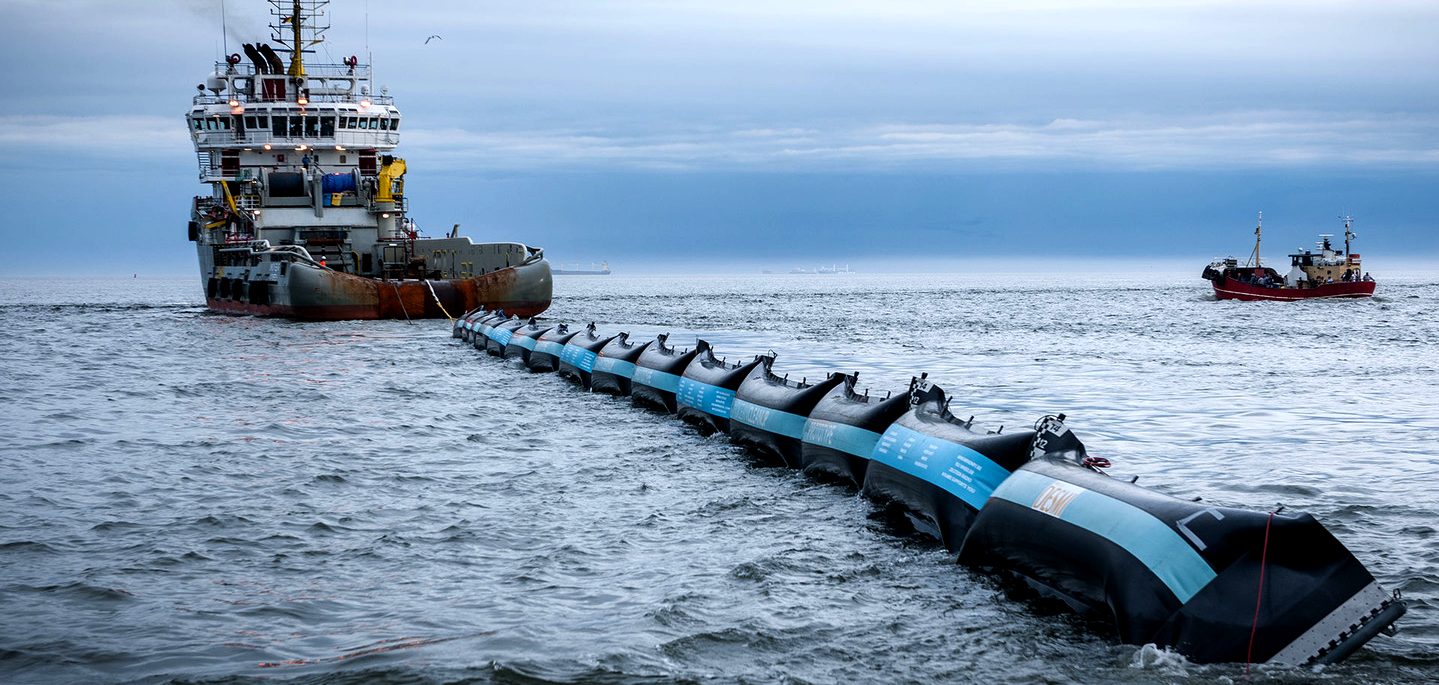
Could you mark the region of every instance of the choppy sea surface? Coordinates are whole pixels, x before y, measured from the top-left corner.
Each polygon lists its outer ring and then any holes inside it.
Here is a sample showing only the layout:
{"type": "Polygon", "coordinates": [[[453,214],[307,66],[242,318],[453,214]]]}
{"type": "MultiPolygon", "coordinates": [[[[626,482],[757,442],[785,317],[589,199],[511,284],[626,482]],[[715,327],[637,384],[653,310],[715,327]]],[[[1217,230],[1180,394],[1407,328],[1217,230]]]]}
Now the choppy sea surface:
{"type": "MultiPolygon", "coordinates": [[[[958,566],[944,550],[888,529],[854,493],[753,463],[721,437],[703,438],[678,423],[483,355],[451,339],[448,321],[296,323],[206,313],[196,280],[0,280],[0,682],[127,682],[830,683],[851,682],[1241,682],[1243,665],[1194,665],[1175,655],[1115,642],[1086,623],[1011,601],[994,581],[958,566]]],[[[1092,453],[1113,459],[1115,473],[1168,493],[1265,511],[1279,503],[1314,514],[1411,607],[1396,637],[1380,637],[1346,663],[1319,671],[1257,667],[1253,682],[1435,682],[1439,674],[1439,273],[1387,277],[1373,300],[1294,303],[1216,303],[1194,273],[1099,275],[764,275],[721,277],[558,277],[550,318],[648,334],[703,335],[725,356],[778,352],[777,370],[797,376],[856,369],[872,393],[898,390],[922,370],[954,395],[954,411],[988,427],[1029,425],[1042,414],[1064,412],[1092,453]]]]}

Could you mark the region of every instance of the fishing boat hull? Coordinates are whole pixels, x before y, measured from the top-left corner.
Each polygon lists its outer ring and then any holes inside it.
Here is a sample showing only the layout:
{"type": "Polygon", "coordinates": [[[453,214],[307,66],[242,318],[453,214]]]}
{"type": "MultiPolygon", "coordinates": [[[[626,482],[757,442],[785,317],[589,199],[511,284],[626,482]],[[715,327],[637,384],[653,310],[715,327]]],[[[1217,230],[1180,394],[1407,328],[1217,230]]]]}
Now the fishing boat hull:
{"type": "Polygon", "coordinates": [[[1260,301],[1266,300],[1283,301],[1292,301],[1314,299],[1359,298],[1372,297],[1378,284],[1372,281],[1341,282],[1321,284],[1311,288],[1269,287],[1244,282],[1228,277],[1221,277],[1212,281],[1215,298],[1221,300],[1260,301]]]}

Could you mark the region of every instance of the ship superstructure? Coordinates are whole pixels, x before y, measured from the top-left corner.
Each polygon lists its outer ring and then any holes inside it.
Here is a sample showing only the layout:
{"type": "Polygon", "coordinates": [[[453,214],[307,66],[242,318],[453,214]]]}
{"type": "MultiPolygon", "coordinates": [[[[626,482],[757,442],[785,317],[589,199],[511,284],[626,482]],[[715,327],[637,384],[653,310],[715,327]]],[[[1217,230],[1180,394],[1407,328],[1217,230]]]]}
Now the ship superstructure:
{"type": "Polygon", "coordinates": [[[211,193],[194,198],[188,236],[196,243],[208,306],[215,310],[309,319],[410,318],[456,314],[482,305],[529,317],[549,307],[552,289],[550,270],[541,250],[516,242],[478,243],[459,235],[458,224],[445,237],[427,238],[410,217],[404,179],[408,164],[394,155],[405,120],[386,89],[375,90],[371,67],[353,55],[336,64],[317,63],[308,56],[325,41],[327,0],[270,0],[271,41],[243,45],[243,53],[230,54],[198,88],[187,121],[198,159],[200,181],[210,185],[211,193]]]}

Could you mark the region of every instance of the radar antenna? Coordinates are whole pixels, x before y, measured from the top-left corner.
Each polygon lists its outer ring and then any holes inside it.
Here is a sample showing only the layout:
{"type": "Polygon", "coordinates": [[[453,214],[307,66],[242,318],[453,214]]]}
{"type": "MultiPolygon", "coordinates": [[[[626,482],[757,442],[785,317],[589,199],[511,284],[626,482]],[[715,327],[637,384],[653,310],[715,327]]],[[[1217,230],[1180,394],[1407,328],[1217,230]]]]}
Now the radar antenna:
{"type": "Polygon", "coordinates": [[[288,75],[293,78],[303,78],[305,74],[303,62],[303,53],[314,52],[313,47],[324,42],[324,33],[330,29],[327,8],[332,0],[267,0],[270,4],[272,40],[290,52],[291,58],[288,75]]]}

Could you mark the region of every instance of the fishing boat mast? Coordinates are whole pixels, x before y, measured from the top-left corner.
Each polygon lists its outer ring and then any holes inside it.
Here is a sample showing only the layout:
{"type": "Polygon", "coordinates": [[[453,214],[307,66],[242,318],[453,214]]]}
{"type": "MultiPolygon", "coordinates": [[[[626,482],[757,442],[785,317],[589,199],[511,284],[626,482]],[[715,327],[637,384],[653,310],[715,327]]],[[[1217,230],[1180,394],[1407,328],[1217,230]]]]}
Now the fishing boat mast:
{"type": "Polygon", "coordinates": [[[1255,231],[1256,242],[1250,257],[1253,263],[1255,269],[1261,268],[1260,257],[1260,249],[1262,237],[1262,210],[1258,214],[1258,220],[1255,231]]]}

